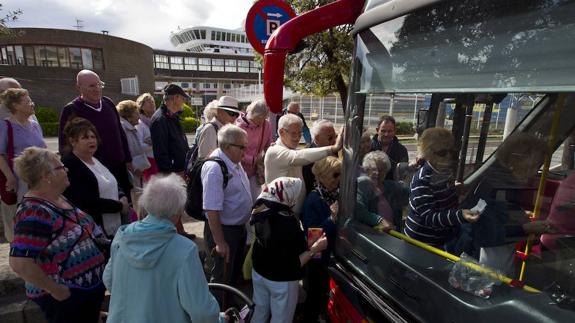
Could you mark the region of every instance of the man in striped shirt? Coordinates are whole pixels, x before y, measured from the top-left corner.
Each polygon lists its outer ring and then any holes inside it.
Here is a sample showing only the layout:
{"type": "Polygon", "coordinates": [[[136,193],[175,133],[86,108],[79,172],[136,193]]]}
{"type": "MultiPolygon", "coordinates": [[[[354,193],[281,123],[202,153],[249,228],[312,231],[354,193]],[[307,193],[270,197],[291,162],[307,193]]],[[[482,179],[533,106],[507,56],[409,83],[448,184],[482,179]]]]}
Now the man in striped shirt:
{"type": "Polygon", "coordinates": [[[411,184],[411,192],[409,201],[410,211],[405,224],[404,232],[408,236],[436,247],[440,248],[453,237],[452,233],[454,229],[465,223],[473,223],[479,219],[479,213],[464,209],[458,209],[458,199],[453,177],[454,153],[454,140],[449,130],[442,128],[430,128],[423,132],[419,142],[419,150],[426,161],[413,178],[411,184]]]}

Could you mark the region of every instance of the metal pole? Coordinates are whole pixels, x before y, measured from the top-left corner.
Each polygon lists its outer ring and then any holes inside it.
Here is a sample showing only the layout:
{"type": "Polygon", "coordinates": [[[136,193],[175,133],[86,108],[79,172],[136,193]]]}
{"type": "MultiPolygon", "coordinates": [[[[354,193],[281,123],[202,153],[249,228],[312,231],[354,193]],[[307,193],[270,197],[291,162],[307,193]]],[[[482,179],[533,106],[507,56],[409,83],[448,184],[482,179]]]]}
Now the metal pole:
{"type": "Polygon", "coordinates": [[[337,123],[338,109],[338,99],[336,94],[334,97],[335,103],[335,107],[334,116],[335,114],[334,121],[334,125],[338,124],[337,123]]]}
{"type": "Polygon", "coordinates": [[[418,100],[418,96],[416,93],[415,98],[414,107],[413,120],[414,128],[417,124],[417,106],[418,100]]]}
{"type": "Polygon", "coordinates": [[[464,126],[461,147],[458,167],[457,172],[456,181],[462,182],[463,180],[464,173],[466,161],[467,152],[469,137],[470,130],[472,119],[474,101],[466,102],[467,106],[466,109],[466,113],[464,126]]]}
{"type": "Polygon", "coordinates": [[[394,103],[394,99],[395,95],[393,92],[390,96],[389,114],[391,116],[393,116],[394,103]]]}
{"type": "Polygon", "coordinates": [[[369,101],[368,118],[368,128],[371,128],[371,120],[372,104],[372,94],[370,94],[369,97],[369,101]]]}
{"type": "Polygon", "coordinates": [[[500,104],[497,104],[497,110],[498,108],[497,115],[495,126],[495,130],[499,129],[498,128],[498,124],[500,112],[500,104]]]}

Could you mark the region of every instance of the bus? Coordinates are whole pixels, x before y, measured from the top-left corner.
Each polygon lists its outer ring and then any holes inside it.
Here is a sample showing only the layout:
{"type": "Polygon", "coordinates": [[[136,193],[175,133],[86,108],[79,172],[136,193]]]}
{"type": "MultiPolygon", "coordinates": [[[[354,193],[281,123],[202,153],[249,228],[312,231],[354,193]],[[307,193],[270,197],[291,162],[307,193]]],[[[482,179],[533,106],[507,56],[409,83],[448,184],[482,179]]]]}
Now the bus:
{"type": "MultiPolygon", "coordinates": [[[[332,322],[501,322],[513,320],[520,322],[575,322],[575,175],[573,171],[575,142],[575,0],[390,0],[340,0],[299,16],[280,27],[267,43],[264,59],[264,88],[266,99],[272,110],[281,109],[281,74],[285,57],[305,35],[345,23],[353,24],[354,49],[347,103],[345,107],[345,134],[337,236],[330,271],[329,315],[332,322]],[[357,219],[358,179],[361,175],[360,142],[366,119],[366,103],[370,95],[431,95],[428,108],[419,112],[417,131],[445,125],[438,117],[446,105],[452,106],[450,130],[457,143],[457,168],[453,170],[454,177],[465,185],[459,196],[459,205],[473,205],[477,200],[479,187],[490,187],[488,207],[479,219],[493,219],[487,224],[470,227],[473,250],[490,254],[491,266],[482,265],[481,256],[463,258],[440,247],[433,247],[407,237],[401,229],[380,233],[357,219]],[[499,103],[522,94],[534,99],[528,110],[521,115],[503,140],[489,140],[489,118],[499,103]],[[464,283],[487,277],[494,283],[488,298],[454,287],[449,281],[456,265],[470,269],[464,283]],[[533,220],[548,221],[553,232],[542,235],[508,234],[506,229],[522,227],[533,220]],[[506,145],[508,159],[503,163],[503,148],[507,141],[519,137],[532,138],[514,145],[506,145]],[[476,141],[470,140],[470,124],[481,122],[481,130],[476,141]],[[512,175],[519,166],[533,171],[520,178],[512,175]],[[479,103],[484,108],[481,121],[472,111],[479,103]],[[534,147],[539,147],[535,152],[525,153],[534,147]]],[[[396,227],[405,227],[405,223],[396,223],[396,227]]]]}

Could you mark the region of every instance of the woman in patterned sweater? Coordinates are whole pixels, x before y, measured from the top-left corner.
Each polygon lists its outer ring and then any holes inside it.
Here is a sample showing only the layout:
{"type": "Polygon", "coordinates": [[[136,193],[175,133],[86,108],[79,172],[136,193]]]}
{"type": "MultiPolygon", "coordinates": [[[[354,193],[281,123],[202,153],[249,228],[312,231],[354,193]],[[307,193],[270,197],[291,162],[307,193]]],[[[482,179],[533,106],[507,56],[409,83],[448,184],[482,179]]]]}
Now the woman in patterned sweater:
{"type": "Polygon", "coordinates": [[[453,171],[456,159],[453,136],[449,130],[442,128],[431,128],[424,131],[419,141],[420,154],[427,161],[414,176],[411,182],[411,191],[409,201],[410,210],[405,225],[404,233],[408,236],[441,249],[445,243],[453,237],[453,230],[458,228],[462,224],[476,222],[479,218],[479,214],[465,209],[458,209],[458,200],[453,171]]]}
{"type": "Polygon", "coordinates": [[[26,281],[26,295],[40,306],[48,322],[98,322],[105,289],[102,279],[105,263],[104,255],[100,252],[96,241],[104,238],[102,230],[95,223],[90,216],[71,204],[62,194],[69,184],[66,167],[60,162],[57,155],[45,149],[31,147],[24,150],[21,156],[15,159],[16,173],[29,185],[29,190],[25,195],[16,214],[14,230],[14,239],[11,244],[9,263],[14,272],[26,281]]]}

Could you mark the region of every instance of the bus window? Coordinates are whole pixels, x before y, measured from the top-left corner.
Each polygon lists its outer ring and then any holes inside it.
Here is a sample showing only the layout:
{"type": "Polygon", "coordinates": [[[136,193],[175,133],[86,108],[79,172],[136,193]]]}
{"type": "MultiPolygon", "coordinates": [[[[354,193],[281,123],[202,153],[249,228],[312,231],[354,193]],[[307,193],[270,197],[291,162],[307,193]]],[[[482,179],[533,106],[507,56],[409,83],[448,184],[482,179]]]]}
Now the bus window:
{"type": "Polygon", "coordinates": [[[574,42],[570,41],[575,35],[575,2],[571,1],[443,1],[357,32],[346,120],[346,135],[338,237],[335,253],[338,260],[381,295],[420,321],[457,321],[474,320],[480,311],[484,318],[524,318],[530,322],[549,316],[557,320],[574,317],[575,309],[567,305],[575,299],[575,192],[575,176],[572,172],[575,123],[574,42]],[[415,141],[406,141],[408,161],[393,168],[398,161],[368,142],[378,139],[378,118],[391,112],[398,122],[407,121],[419,125],[414,115],[402,115],[399,101],[417,101],[417,97],[429,103],[425,125],[446,128],[453,138],[445,143],[445,149],[435,149],[438,155],[452,156],[451,172],[432,170],[428,177],[446,183],[444,189],[457,191],[453,202],[445,203],[437,186],[429,188],[438,197],[429,201],[429,207],[458,210],[471,209],[481,199],[488,204],[477,221],[466,221],[461,215],[418,223],[431,231],[440,229],[447,238],[432,249],[411,242],[405,230],[414,196],[413,180],[423,168],[413,168],[418,155],[415,141]],[[455,258],[464,252],[504,274],[516,286],[528,285],[526,290],[501,284],[487,303],[450,286],[447,279],[455,258]],[[386,106],[374,114],[374,98],[395,96],[394,107],[386,106]],[[449,312],[436,311],[447,304],[451,307],[449,312]],[[454,186],[460,172],[463,186],[454,186]],[[389,223],[395,230],[387,233],[384,223],[389,223]],[[390,168],[394,172],[391,179],[384,176],[390,168]],[[529,253],[524,253],[527,242],[530,246],[529,253]]]}

